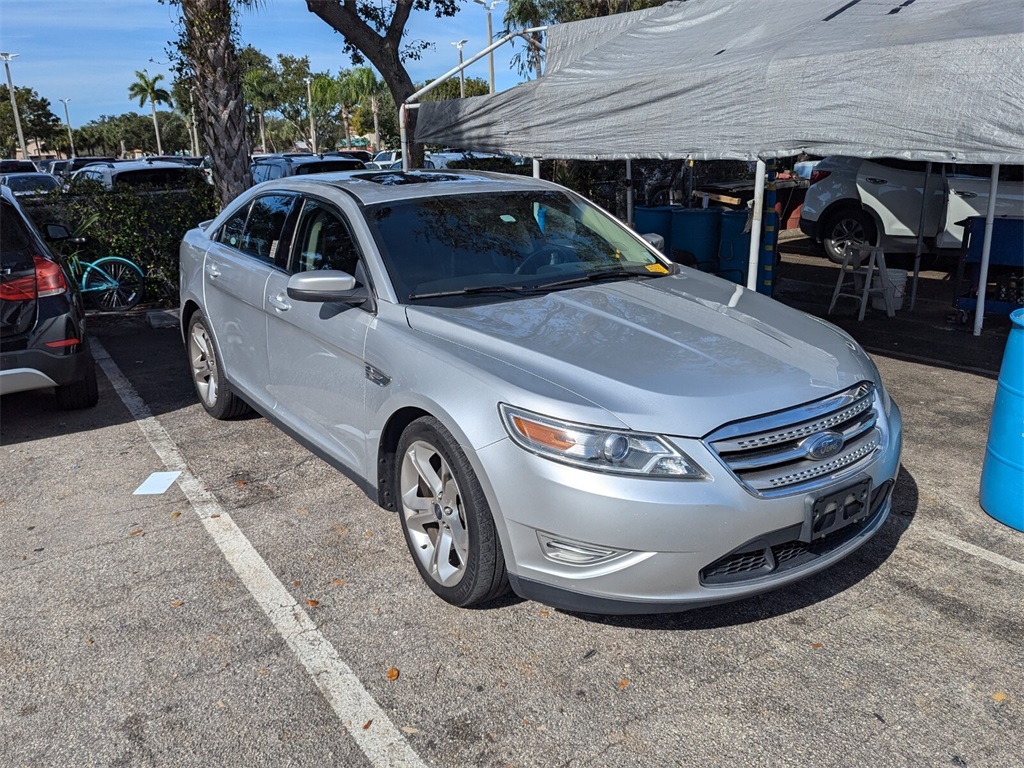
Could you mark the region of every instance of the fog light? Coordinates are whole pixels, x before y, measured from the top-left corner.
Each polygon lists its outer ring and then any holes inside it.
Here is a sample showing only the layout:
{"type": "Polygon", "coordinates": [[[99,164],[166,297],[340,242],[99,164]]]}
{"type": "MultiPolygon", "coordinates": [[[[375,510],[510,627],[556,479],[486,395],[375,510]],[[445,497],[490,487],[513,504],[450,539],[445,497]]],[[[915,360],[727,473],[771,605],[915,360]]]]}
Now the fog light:
{"type": "Polygon", "coordinates": [[[590,565],[609,560],[624,554],[625,550],[619,550],[576,541],[562,537],[555,537],[538,531],[538,537],[544,556],[548,559],[558,562],[576,565],[590,565]]]}

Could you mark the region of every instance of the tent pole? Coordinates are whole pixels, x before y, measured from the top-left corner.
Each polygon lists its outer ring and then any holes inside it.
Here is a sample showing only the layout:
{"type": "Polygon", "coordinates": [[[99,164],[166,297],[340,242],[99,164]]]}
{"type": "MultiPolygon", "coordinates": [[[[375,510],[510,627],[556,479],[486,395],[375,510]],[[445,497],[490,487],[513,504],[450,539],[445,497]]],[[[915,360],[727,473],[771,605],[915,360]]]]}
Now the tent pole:
{"type": "Polygon", "coordinates": [[[632,162],[628,157],[625,161],[626,175],[626,222],[632,229],[634,217],[634,194],[632,174],[632,162]]]}
{"type": "Polygon", "coordinates": [[[1000,168],[1000,164],[996,163],[992,167],[989,197],[985,221],[986,223],[981,258],[975,319],[974,324],[974,336],[980,336],[983,324],[985,299],[987,288],[994,215],[1000,168]]]}
{"type": "Polygon", "coordinates": [[[759,157],[756,164],[753,204],[753,218],[751,223],[750,244],[748,255],[748,269],[746,287],[751,290],[756,290],[757,284],[757,277],[763,213],[764,189],[766,170],[766,163],[759,157]]]}
{"type": "Polygon", "coordinates": [[[541,178],[541,164],[539,159],[533,157],[532,161],[533,175],[534,178],[539,179],[541,178]]]}
{"type": "Polygon", "coordinates": [[[925,215],[929,202],[928,188],[932,169],[932,162],[927,160],[922,192],[922,203],[919,221],[914,263],[911,295],[909,308],[912,312],[915,306],[917,293],[924,235],[925,215]]]}
{"type": "Polygon", "coordinates": [[[410,168],[410,160],[411,148],[408,143],[407,122],[407,107],[406,103],[402,103],[399,108],[400,145],[402,152],[402,170],[407,172],[410,168]]]}

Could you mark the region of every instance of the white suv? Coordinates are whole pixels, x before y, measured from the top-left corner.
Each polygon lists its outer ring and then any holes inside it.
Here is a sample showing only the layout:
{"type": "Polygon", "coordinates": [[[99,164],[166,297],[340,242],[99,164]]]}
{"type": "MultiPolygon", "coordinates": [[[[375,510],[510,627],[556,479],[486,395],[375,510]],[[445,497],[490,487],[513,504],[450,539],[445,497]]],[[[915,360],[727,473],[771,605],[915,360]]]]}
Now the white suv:
{"type": "MultiPolygon", "coordinates": [[[[924,192],[926,178],[924,162],[890,159],[865,160],[857,158],[836,156],[823,159],[813,170],[800,218],[800,229],[814,240],[822,243],[828,258],[841,263],[845,244],[875,244],[892,253],[914,253],[924,204],[924,248],[929,252],[961,248],[964,229],[956,223],[969,217],[985,215],[989,198],[990,166],[934,163],[924,192]]],[[[1002,166],[995,213],[999,216],[1024,216],[1024,178],[1021,166],[1002,166]]]]}

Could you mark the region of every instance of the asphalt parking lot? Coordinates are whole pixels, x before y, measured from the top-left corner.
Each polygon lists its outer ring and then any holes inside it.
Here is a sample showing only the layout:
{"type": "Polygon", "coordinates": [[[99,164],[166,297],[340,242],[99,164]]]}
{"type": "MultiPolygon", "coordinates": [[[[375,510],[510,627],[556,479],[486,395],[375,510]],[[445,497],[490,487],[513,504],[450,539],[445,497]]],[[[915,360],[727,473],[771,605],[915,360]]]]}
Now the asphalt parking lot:
{"type": "MultiPolygon", "coordinates": [[[[144,313],[94,318],[102,373],[100,406],[87,412],[58,412],[46,391],[6,396],[0,409],[0,760],[10,766],[709,766],[726,765],[1017,766],[1024,758],[1024,536],[987,516],[977,504],[978,486],[1006,324],[995,318],[980,339],[945,323],[942,277],[929,275],[920,310],[890,320],[876,311],[859,324],[847,305],[834,318],[871,351],[905,418],[904,455],[892,516],[872,542],[820,577],[752,600],[675,615],[616,618],[571,614],[512,598],[484,610],[458,610],[436,599],[415,573],[397,522],[332,469],[261,418],[219,423],[207,417],[192,393],[178,331],[150,326],[144,313]],[[164,493],[133,494],[154,472],[183,472],[164,493]]],[[[779,268],[779,298],[820,315],[837,273],[828,265],[794,255],[779,268]]]]}

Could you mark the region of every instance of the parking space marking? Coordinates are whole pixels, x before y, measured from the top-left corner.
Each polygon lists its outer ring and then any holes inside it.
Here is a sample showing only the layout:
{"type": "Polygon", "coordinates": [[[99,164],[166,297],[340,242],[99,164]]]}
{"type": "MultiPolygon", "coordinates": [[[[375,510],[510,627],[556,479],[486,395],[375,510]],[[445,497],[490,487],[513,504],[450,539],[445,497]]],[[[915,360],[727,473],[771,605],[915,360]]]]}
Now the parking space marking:
{"type": "Polygon", "coordinates": [[[358,746],[375,767],[426,768],[391,720],[362,685],[358,678],[291,595],[217,500],[189,470],[178,448],[101,344],[94,338],[91,343],[95,359],[151,446],[168,471],[181,473],[178,484],[208,532],[262,610],[302,664],[358,746]]]}
{"type": "Polygon", "coordinates": [[[926,535],[950,547],[979,558],[1018,574],[1024,576],[1024,563],[1008,558],[986,549],[933,529],[921,530],[926,535]]]}

